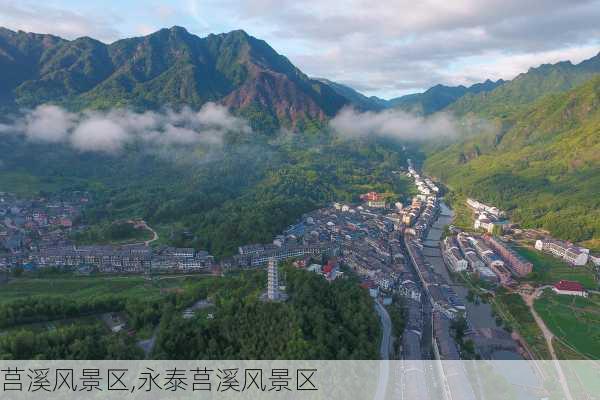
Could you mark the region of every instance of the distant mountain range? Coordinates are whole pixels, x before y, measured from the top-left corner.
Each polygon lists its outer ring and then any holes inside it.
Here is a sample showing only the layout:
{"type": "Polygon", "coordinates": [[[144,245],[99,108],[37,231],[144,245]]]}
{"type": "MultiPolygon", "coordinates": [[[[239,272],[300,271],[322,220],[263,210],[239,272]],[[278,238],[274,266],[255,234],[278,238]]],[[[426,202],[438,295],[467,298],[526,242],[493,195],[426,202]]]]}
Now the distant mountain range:
{"type": "Polygon", "coordinates": [[[394,98],[387,100],[374,96],[368,97],[348,86],[318,77],[318,80],[329,86],[340,95],[346,98],[352,106],[363,111],[378,111],[391,108],[395,109],[399,109],[421,115],[429,115],[441,110],[448,106],[467,94],[476,94],[493,90],[504,83],[505,81],[501,79],[495,82],[488,80],[482,83],[478,83],[468,87],[462,85],[456,86],[447,86],[439,84],[421,93],[416,93],[394,98]]]}
{"type": "Polygon", "coordinates": [[[201,38],[175,26],[142,37],[126,38],[107,45],[88,36],[69,41],[49,34],[28,33],[0,28],[0,108],[4,110],[35,106],[47,102],[54,102],[74,109],[125,106],[141,109],[188,106],[196,108],[209,101],[221,102],[247,117],[259,128],[272,129],[282,126],[303,129],[308,123],[325,121],[347,104],[361,110],[377,111],[388,108],[395,108],[424,115],[447,109],[460,114],[471,112],[496,113],[513,109],[546,94],[568,90],[600,71],[600,56],[575,65],[565,62],[533,68],[511,81],[486,81],[468,87],[437,85],[423,92],[386,100],[374,96],[368,97],[348,86],[325,79],[310,78],[263,41],[250,36],[241,30],[201,38]]]}

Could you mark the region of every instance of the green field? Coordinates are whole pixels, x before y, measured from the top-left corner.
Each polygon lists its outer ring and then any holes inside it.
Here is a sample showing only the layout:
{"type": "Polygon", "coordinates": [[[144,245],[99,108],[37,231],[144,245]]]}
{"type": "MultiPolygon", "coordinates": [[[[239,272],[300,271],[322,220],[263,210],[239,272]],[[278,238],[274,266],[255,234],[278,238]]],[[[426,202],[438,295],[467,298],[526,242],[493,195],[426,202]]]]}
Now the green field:
{"type": "MultiPolygon", "coordinates": [[[[164,277],[156,281],[149,281],[140,276],[79,276],[61,275],[57,277],[45,277],[39,278],[25,277],[12,279],[0,288],[0,304],[15,300],[39,296],[67,296],[72,300],[89,298],[106,294],[113,294],[128,298],[136,298],[148,300],[156,299],[161,296],[161,291],[183,287],[197,279],[174,276],[170,277],[164,277]]],[[[208,278],[199,276],[198,279],[206,279],[208,278]]]]}
{"type": "Polygon", "coordinates": [[[533,282],[539,284],[553,284],[561,280],[567,280],[576,281],[580,283],[585,287],[589,289],[594,289],[598,287],[594,272],[588,266],[581,266],[573,267],[562,261],[547,254],[542,253],[534,249],[522,246],[514,246],[515,250],[528,260],[534,264],[534,271],[528,279],[533,282]]]}
{"type": "Polygon", "coordinates": [[[540,299],[535,302],[535,308],[551,331],[569,346],[574,348],[578,352],[592,359],[600,359],[600,296],[596,295],[586,299],[581,297],[556,295],[547,291],[540,299]]]}

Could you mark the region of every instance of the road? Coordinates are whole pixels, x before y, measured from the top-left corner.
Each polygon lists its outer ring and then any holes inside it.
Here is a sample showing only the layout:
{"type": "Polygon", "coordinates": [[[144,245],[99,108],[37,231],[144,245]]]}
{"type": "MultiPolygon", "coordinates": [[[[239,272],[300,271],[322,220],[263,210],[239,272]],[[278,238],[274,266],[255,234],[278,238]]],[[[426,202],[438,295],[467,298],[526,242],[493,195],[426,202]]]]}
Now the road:
{"type": "Polygon", "coordinates": [[[380,319],[382,327],[382,337],[380,349],[380,358],[384,360],[390,360],[391,330],[392,326],[391,319],[386,309],[377,300],[375,307],[380,319]]]}
{"type": "Polygon", "coordinates": [[[374,398],[376,400],[381,400],[385,399],[389,379],[390,367],[389,363],[391,338],[391,330],[392,326],[391,319],[386,309],[377,300],[375,303],[375,308],[379,316],[382,327],[382,337],[380,349],[380,356],[383,361],[380,362],[380,371],[377,389],[374,398]]]}

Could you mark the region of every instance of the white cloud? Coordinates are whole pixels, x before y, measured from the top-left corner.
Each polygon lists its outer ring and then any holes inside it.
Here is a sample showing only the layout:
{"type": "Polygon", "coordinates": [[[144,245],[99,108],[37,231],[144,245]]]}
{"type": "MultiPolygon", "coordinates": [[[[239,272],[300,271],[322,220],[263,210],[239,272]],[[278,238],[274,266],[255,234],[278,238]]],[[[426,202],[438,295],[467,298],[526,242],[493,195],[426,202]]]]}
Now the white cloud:
{"type": "Polygon", "coordinates": [[[137,113],[124,109],[116,109],[108,111],[88,111],[78,114],[68,112],[57,106],[51,105],[42,105],[28,112],[21,118],[8,125],[0,125],[0,132],[13,132],[22,134],[32,141],[59,142],[67,143],[81,151],[118,152],[128,143],[140,141],[150,145],[165,146],[176,146],[200,144],[220,145],[228,132],[251,134],[251,129],[246,120],[234,116],[223,106],[208,102],[198,112],[185,107],[180,111],[167,110],[163,112],[148,111],[143,113],[137,113]]]}
{"type": "Polygon", "coordinates": [[[69,39],[85,36],[89,36],[103,41],[110,42],[119,38],[119,33],[115,27],[121,20],[120,17],[111,12],[105,7],[92,13],[79,12],[70,7],[60,7],[41,2],[33,2],[25,0],[0,0],[0,25],[14,29],[37,33],[49,33],[69,39]]]}
{"type": "Polygon", "coordinates": [[[33,141],[54,142],[60,142],[66,139],[75,122],[75,115],[66,111],[59,107],[54,105],[41,105],[25,116],[23,129],[26,136],[33,141]]]}
{"type": "Polygon", "coordinates": [[[484,130],[496,130],[494,126],[481,119],[475,118],[458,120],[449,113],[441,112],[425,117],[395,109],[390,109],[379,112],[359,112],[351,108],[343,108],[330,122],[330,126],[340,137],[350,139],[365,137],[381,137],[404,141],[425,141],[453,137],[458,134],[470,134],[475,131],[480,132],[484,130]]]}
{"type": "Polygon", "coordinates": [[[129,138],[128,133],[118,122],[100,115],[87,117],[77,126],[70,137],[70,141],[75,148],[84,151],[94,151],[115,152],[120,149],[129,138]]]}
{"type": "Polygon", "coordinates": [[[426,140],[436,137],[454,136],[457,132],[457,125],[453,117],[445,113],[438,113],[428,117],[423,117],[398,110],[386,110],[379,112],[359,112],[350,108],[344,108],[330,122],[331,128],[341,136],[347,138],[353,138],[375,136],[391,138],[401,140],[426,140]]]}

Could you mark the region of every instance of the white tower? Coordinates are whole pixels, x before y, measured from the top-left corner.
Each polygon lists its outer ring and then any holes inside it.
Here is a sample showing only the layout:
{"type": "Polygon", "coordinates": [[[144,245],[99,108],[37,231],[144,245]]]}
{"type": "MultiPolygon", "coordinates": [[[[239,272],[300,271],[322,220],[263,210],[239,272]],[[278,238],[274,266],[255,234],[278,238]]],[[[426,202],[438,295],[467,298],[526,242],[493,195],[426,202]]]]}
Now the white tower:
{"type": "Polygon", "coordinates": [[[280,296],[279,295],[279,284],[277,263],[275,259],[271,258],[268,262],[268,283],[267,294],[269,300],[278,300],[280,296]]]}

